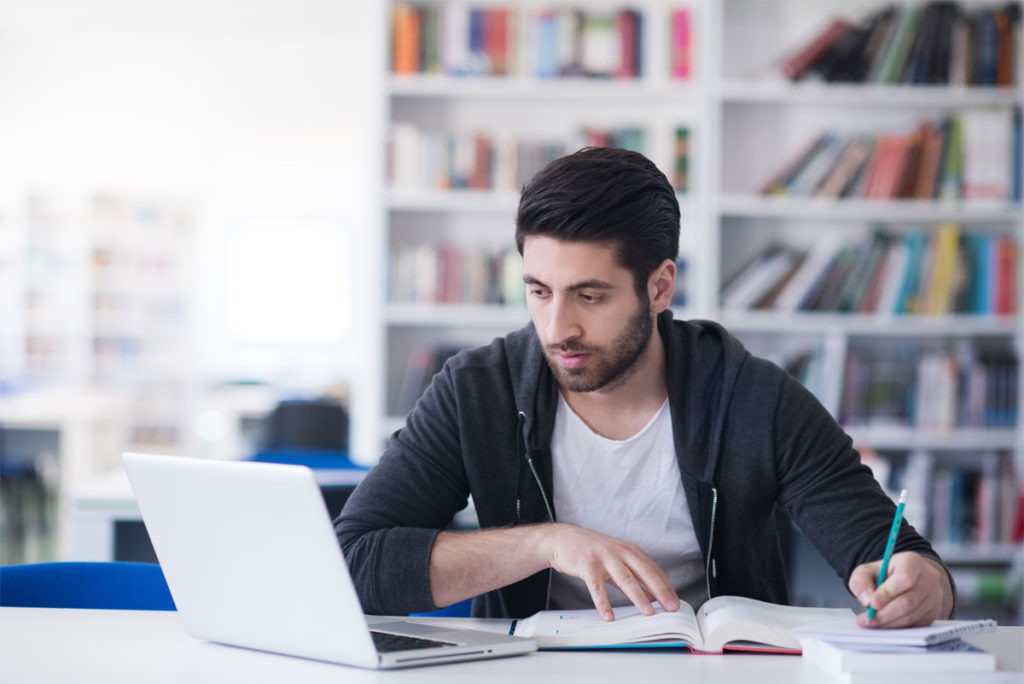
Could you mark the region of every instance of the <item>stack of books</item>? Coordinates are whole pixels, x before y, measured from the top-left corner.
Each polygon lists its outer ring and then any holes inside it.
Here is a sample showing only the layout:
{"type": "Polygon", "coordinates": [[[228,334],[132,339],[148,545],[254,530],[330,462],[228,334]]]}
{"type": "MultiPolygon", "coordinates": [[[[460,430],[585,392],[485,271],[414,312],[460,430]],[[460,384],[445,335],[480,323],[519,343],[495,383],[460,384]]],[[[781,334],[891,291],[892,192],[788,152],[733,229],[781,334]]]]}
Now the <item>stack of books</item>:
{"type": "Polygon", "coordinates": [[[994,620],[962,620],[936,621],[930,627],[896,629],[861,629],[851,620],[835,620],[798,627],[794,631],[799,639],[805,660],[844,684],[872,683],[895,681],[928,683],[985,681],[983,673],[993,673],[996,669],[996,656],[963,641],[962,637],[996,629],[994,620]]]}

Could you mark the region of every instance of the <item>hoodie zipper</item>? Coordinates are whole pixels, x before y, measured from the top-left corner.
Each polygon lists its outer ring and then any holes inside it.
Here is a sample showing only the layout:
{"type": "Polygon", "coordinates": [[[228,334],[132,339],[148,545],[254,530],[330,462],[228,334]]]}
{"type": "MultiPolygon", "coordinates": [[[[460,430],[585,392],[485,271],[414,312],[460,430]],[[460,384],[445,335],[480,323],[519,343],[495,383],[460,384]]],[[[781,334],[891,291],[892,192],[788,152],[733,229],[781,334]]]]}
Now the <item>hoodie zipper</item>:
{"type": "MultiPolygon", "coordinates": [[[[537,484],[550,522],[554,523],[555,521],[552,508],[532,458],[524,447],[522,431],[525,420],[525,415],[522,411],[518,411],[519,430],[517,432],[518,449],[525,457],[532,476],[537,484]]],[[[553,572],[549,567],[547,586],[545,600],[545,610],[550,606],[550,592],[553,572]]],[[[518,520],[520,509],[520,498],[517,497],[516,504],[516,513],[518,520]]]]}
{"type": "Polygon", "coordinates": [[[707,599],[711,599],[711,577],[717,578],[717,571],[714,560],[712,555],[714,539],[714,534],[718,495],[717,488],[712,487],[712,497],[711,516],[708,545],[708,550],[705,575],[706,581],[707,599]]]}

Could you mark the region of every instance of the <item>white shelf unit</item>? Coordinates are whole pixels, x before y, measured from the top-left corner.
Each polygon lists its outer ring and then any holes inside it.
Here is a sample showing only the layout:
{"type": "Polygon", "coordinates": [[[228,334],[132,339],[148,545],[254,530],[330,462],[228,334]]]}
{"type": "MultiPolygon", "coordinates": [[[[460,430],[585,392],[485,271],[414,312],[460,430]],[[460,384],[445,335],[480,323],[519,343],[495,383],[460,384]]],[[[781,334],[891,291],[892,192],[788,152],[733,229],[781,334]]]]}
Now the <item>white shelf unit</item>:
{"type": "MultiPolygon", "coordinates": [[[[1024,334],[1021,316],[888,316],[868,314],[801,313],[785,315],[722,308],[718,294],[728,275],[773,239],[809,246],[822,231],[868,231],[880,225],[897,233],[950,220],[974,231],[1022,235],[1022,205],[1008,201],[832,200],[760,196],[758,187],[826,125],[869,132],[909,129],[923,116],[934,118],[968,109],[1021,107],[1021,86],[1011,88],[791,83],[778,76],[778,62],[819,32],[831,16],[861,18],[884,5],[880,1],[795,0],[650,0],[629,5],[645,13],[650,72],[637,81],[538,80],[520,75],[505,77],[388,76],[389,121],[412,122],[438,130],[457,131],[483,124],[515,134],[571,135],[572,127],[585,123],[631,121],[661,132],[648,136],[646,153],[664,169],[670,168],[670,131],[680,123],[690,127],[690,188],[682,199],[682,254],[686,259],[687,307],[675,309],[677,317],[718,319],[757,352],[777,360],[806,349],[821,349],[825,380],[815,389],[827,408],[838,417],[842,400],[844,367],[850,350],[903,343],[924,349],[953,348],[958,342],[971,341],[1022,357],[1024,334]],[[683,6],[692,12],[694,76],[682,84],[664,78],[665,26],[651,19],[683,6]]],[[[459,241],[511,245],[516,191],[386,190],[386,240],[459,241]]],[[[527,320],[522,308],[394,303],[383,301],[384,365],[379,375],[393,398],[412,347],[453,342],[483,343],[527,320]]],[[[847,425],[858,446],[907,458],[922,452],[932,465],[975,452],[1012,454],[1018,480],[1024,472],[1024,435],[1019,408],[1015,427],[994,429],[960,428],[942,431],[906,426],[847,425]]],[[[960,544],[942,547],[950,562],[970,569],[975,562],[1015,572],[1020,545],[982,546],[960,544]]],[[[390,405],[376,409],[382,437],[403,424],[390,405]]],[[[510,0],[480,5],[534,9],[561,4],[510,0]]],[[[583,8],[617,8],[615,2],[580,3],[583,8]]],[[[968,0],[969,8],[987,4],[968,0]]]]}
{"type": "MultiPolygon", "coordinates": [[[[909,131],[921,118],[935,118],[970,109],[1019,109],[1023,101],[1019,67],[1016,88],[945,86],[886,86],[786,81],[776,66],[822,30],[831,18],[862,19],[885,3],[794,0],[725,0],[711,4],[712,38],[721,48],[711,59],[711,80],[719,135],[712,142],[711,157],[719,164],[712,182],[708,243],[713,246],[711,276],[717,290],[748,259],[772,242],[809,247],[825,232],[845,231],[864,235],[876,226],[897,233],[951,221],[975,232],[1013,235],[1021,245],[1024,213],[1019,202],[834,199],[762,196],[760,187],[820,131],[827,127],[854,132],[909,131]]],[[[945,315],[941,316],[820,313],[776,314],[772,312],[724,309],[714,301],[715,316],[757,352],[777,358],[800,349],[821,349],[825,379],[817,391],[825,406],[839,418],[847,358],[855,350],[890,349],[900,344],[920,351],[940,349],[953,354],[958,345],[973,344],[1021,359],[1024,351],[1022,316],[945,315]]],[[[946,465],[1000,456],[1014,461],[1018,491],[1024,471],[1024,436],[1018,404],[1014,427],[929,429],[910,425],[845,425],[858,448],[891,456],[897,466],[913,458],[926,465],[929,478],[946,465]]],[[[1006,585],[1020,592],[1021,545],[960,542],[941,544],[941,554],[962,573],[980,568],[1005,574],[1006,585]]],[[[932,492],[916,492],[925,520],[912,521],[928,534],[937,533],[934,507],[940,504],[932,492]]],[[[1024,605],[1019,594],[1011,608],[1020,620],[1024,605]]],[[[1019,373],[1014,393],[1022,394],[1019,373]]],[[[980,7],[985,3],[967,2],[966,7],[980,7]]],[[[1014,39],[1020,45],[1020,25],[1014,39]]]]}

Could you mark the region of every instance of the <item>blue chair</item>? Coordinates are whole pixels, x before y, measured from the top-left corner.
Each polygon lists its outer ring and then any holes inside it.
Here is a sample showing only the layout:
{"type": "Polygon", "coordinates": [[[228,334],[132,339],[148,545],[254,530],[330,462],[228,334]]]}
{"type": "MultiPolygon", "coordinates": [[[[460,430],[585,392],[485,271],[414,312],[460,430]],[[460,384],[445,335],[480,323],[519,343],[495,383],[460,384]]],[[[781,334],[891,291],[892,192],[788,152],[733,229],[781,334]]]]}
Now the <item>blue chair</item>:
{"type": "Polygon", "coordinates": [[[471,611],[472,599],[465,600],[437,610],[428,612],[410,614],[413,617],[471,617],[471,611]]]}
{"type": "Polygon", "coordinates": [[[175,605],[160,566],[152,563],[122,562],[51,562],[45,563],[0,566],[0,606],[60,608],[140,610],[176,610],[175,605]]]}

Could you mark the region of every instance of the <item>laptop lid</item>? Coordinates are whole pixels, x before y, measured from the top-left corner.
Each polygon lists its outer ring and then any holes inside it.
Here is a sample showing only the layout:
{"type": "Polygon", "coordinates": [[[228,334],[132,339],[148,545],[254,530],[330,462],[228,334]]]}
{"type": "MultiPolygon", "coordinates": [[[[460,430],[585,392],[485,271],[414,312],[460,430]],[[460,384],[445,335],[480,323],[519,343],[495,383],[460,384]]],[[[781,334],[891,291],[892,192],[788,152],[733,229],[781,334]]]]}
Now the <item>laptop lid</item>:
{"type": "MultiPolygon", "coordinates": [[[[126,453],[122,458],[146,526],[186,630],[195,637],[216,642],[370,668],[398,666],[521,653],[535,649],[535,644],[492,634],[467,632],[469,639],[452,639],[459,630],[446,630],[440,641],[461,642],[443,649],[419,650],[413,659],[402,660],[398,654],[378,654],[312,470],[299,466],[126,453]]],[[[434,639],[415,624],[416,637],[434,639]]],[[[402,634],[398,620],[386,631],[402,634]]]]}

